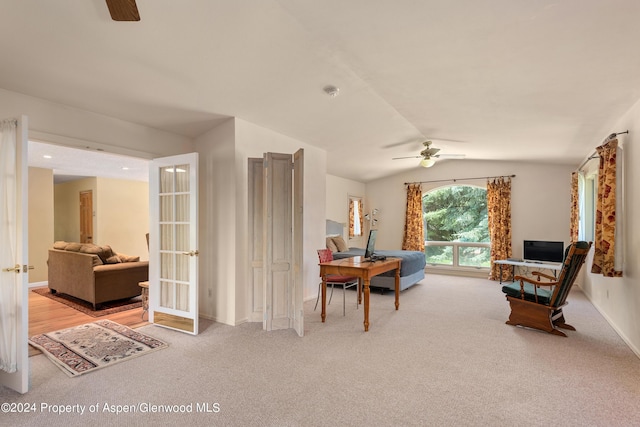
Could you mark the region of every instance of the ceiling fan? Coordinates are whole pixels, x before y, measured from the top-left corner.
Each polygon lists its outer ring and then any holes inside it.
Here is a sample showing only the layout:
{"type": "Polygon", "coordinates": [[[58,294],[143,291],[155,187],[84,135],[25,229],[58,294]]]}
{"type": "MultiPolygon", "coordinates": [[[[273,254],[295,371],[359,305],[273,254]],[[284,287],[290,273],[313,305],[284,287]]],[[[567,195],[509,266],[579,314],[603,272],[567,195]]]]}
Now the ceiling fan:
{"type": "Polygon", "coordinates": [[[111,16],[114,21],[140,21],[140,17],[135,0],[106,0],[107,5],[111,16]]]}
{"type": "Polygon", "coordinates": [[[415,158],[421,158],[420,165],[424,167],[432,167],[435,163],[435,158],[439,158],[460,159],[465,157],[461,154],[437,154],[440,150],[439,148],[431,147],[432,141],[424,141],[423,144],[425,148],[420,152],[420,155],[416,156],[397,157],[392,159],[393,160],[415,158]]]}

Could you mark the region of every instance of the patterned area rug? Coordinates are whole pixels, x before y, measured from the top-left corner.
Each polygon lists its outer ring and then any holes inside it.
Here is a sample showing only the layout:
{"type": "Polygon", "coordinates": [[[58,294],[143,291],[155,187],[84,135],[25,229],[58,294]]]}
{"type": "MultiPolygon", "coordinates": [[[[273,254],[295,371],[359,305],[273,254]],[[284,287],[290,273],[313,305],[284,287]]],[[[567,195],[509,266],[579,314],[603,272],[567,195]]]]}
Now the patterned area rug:
{"type": "Polygon", "coordinates": [[[142,307],[142,302],[140,297],[130,299],[108,302],[97,305],[97,310],[94,310],[92,304],[69,295],[59,293],[53,294],[50,291],[48,287],[34,288],[32,291],[36,293],[66,305],[93,317],[98,317],[142,307]]]}
{"type": "Polygon", "coordinates": [[[167,343],[108,320],[99,320],[94,322],[70,328],[34,336],[29,339],[29,343],[40,350],[61,369],[71,377],[77,376],[124,361],[167,347],[167,343]]]}

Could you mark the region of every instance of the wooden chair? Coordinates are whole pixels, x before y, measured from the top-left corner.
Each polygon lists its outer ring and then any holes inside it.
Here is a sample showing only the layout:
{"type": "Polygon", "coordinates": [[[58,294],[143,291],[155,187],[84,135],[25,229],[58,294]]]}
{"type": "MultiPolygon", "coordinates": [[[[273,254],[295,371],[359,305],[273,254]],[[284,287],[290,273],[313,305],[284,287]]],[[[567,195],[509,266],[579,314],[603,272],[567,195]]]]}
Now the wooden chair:
{"type": "Polygon", "coordinates": [[[568,246],[566,250],[562,269],[557,279],[550,275],[539,272],[532,272],[532,275],[537,276],[537,280],[530,277],[516,276],[513,283],[503,286],[502,290],[510,304],[511,312],[509,319],[506,323],[512,325],[517,325],[541,330],[549,333],[566,337],[566,334],[558,329],[576,330],[573,326],[566,324],[562,309],[567,304],[566,299],[591,247],[591,242],[579,241],[568,246]],[[549,281],[541,280],[542,277],[549,281]]]}
{"type": "MultiPolygon", "coordinates": [[[[346,289],[354,286],[358,286],[358,293],[360,293],[359,277],[353,276],[329,275],[326,277],[327,286],[331,285],[331,293],[328,304],[330,304],[332,298],[334,286],[339,284],[343,289],[343,316],[346,315],[346,289]]],[[[329,249],[319,249],[318,254],[320,263],[333,261],[332,251],[329,249]]],[[[322,286],[322,282],[319,282],[318,294],[314,310],[316,310],[321,293],[322,286]]],[[[358,303],[356,299],[356,308],[358,303]]]]}

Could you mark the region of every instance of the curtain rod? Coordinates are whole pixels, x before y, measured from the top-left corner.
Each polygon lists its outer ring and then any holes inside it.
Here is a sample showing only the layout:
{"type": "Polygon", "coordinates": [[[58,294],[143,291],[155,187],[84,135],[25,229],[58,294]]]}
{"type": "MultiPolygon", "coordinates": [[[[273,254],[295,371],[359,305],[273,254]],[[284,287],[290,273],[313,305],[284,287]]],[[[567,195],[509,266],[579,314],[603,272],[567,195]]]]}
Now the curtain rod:
{"type": "MultiPolygon", "coordinates": [[[[599,158],[599,155],[597,155],[597,151],[594,151],[578,168],[577,170],[579,171],[591,160],[597,158],[599,158]]],[[[603,143],[605,143],[615,137],[622,134],[628,134],[629,132],[627,129],[626,131],[615,133],[610,134],[609,136],[604,139],[603,143]]]]}
{"type": "Polygon", "coordinates": [[[469,180],[475,180],[497,178],[506,178],[504,177],[513,178],[517,176],[513,173],[512,175],[492,176],[481,177],[471,178],[447,179],[437,180],[424,181],[414,182],[405,182],[404,185],[417,184],[429,183],[438,182],[442,182],[453,181],[453,182],[469,180]]]}

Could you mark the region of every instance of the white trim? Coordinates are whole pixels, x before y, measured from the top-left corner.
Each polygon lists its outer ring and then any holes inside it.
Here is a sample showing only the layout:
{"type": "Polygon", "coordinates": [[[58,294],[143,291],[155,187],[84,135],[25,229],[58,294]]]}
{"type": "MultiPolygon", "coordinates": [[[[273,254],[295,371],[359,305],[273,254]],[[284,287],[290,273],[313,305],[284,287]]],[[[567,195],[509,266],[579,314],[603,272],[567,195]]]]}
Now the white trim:
{"type": "Polygon", "coordinates": [[[42,281],[40,282],[33,282],[28,284],[28,288],[34,288],[48,286],[48,281],[42,281]]]}
{"type": "Polygon", "coordinates": [[[583,290],[579,284],[575,284],[582,292],[596,309],[604,318],[607,322],[634,353],[640,359],[640,350],[633,343],[611,319],[606,312],[602,310],[590,296],[588,293],[583,290]]]}

